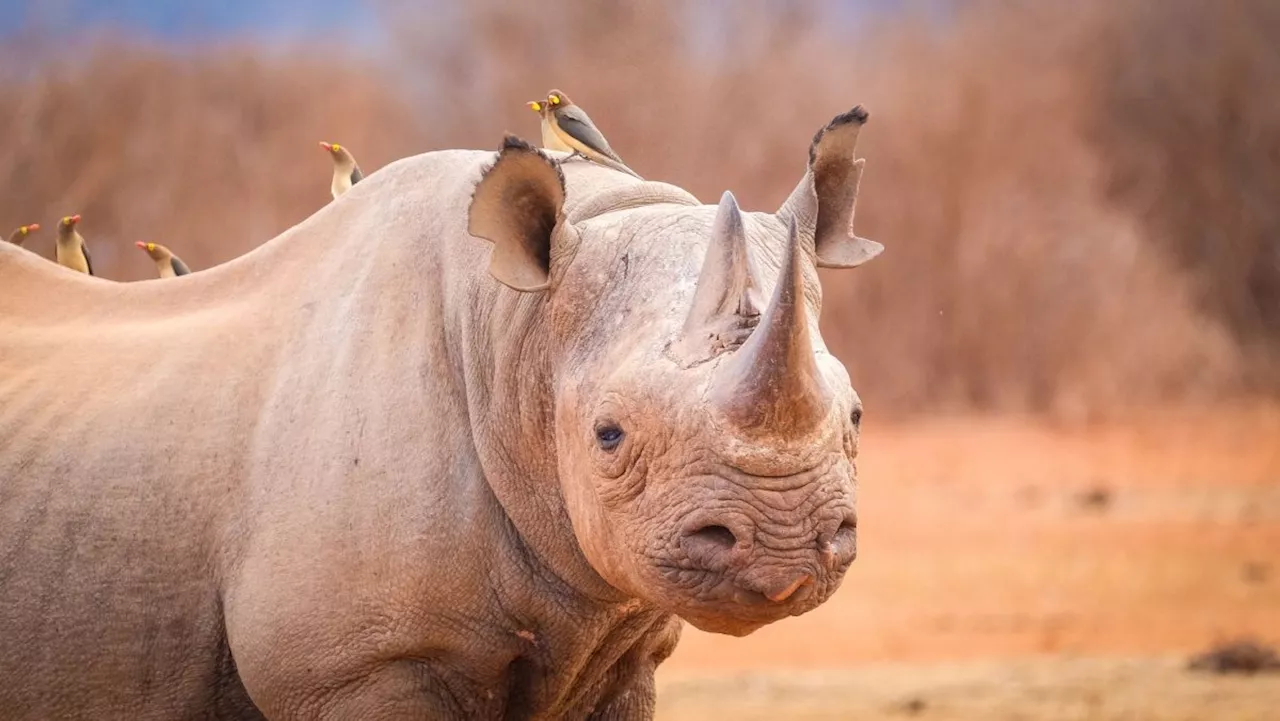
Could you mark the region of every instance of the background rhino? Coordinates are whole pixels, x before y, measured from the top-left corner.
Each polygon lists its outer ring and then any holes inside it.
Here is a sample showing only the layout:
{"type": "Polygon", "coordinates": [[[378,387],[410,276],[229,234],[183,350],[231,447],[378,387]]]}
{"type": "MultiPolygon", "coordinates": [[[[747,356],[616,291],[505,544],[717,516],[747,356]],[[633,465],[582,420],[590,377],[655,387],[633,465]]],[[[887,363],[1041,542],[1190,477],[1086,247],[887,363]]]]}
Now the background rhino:
{"type": "Polygon", "coordinates": [[[395,162],[271,242],[230,263],[178,279],[120,284],[71,273],[18,248],[0,247],[0,479],[0,707],[7,718],[600,718],[651,718],[654,668],[675,648],[681,616],[701,628],[735,634],[814,608],[833,593],[855,553],[854,469],[860,401],[817,334],[817,263],[851,268],[881,249],[849,232],[862,164],[852,154],[865,113],[855,108],[814,138],[808,171],[779,214],[742,214],[730,195],[710,208],[674,186],[637,180],[588,163],[559,164],[513,138],[499,153],[445,150],[395,162]]]}

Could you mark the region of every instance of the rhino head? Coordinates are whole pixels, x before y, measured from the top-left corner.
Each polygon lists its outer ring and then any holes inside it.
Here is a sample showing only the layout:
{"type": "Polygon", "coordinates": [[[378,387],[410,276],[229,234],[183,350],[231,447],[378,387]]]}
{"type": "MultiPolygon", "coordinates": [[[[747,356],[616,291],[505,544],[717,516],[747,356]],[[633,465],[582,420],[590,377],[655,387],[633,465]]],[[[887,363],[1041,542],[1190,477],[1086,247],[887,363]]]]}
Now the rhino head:
{"type": "Polygon", "coordinates": [[[826,350],[816,325],[821,296],[816,268],[854,268],[879,254],[884,246],[852,234],[854,208],[864,160],[854,158],[855,140],[868,114],[859,106],[822,128],[811,142],[808,169],[778,213],[743,213],[728,191],[716,207],[657,201],[593,215],[567,212],[564,170],[539,150],[511,137],[476,188],[469,216],[471,233],[494,243],[489,273],[511,289],[544,295],[542,311],[553,352],[554,449],[561,490],[577,541],[593,569],[615,588],[678,614],[700,629],[742,636],[775,620],[812,610],[833,594],[856,553],[855,460],[862,407],[844,366],[826,350]]]}

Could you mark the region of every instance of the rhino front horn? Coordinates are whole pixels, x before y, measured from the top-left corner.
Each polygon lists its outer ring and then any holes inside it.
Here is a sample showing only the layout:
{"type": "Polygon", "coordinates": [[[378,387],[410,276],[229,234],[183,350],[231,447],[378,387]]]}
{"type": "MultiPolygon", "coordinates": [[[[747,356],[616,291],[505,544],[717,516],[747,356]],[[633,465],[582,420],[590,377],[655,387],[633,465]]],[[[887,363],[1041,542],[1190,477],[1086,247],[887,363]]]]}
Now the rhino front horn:
{"type": "Polygon", "coordinates": [[[803,258],[794,221],[788,220],[788,238],[779,278],[772,297],[757,327],[740,349],[718,371],[711,392],[710,401],[736,428],[750,435],[792,436],[805,433],[817,427],[826,416],[831,404],[831,394],[822,379],[811,343],[803,286],[803,258]]]}

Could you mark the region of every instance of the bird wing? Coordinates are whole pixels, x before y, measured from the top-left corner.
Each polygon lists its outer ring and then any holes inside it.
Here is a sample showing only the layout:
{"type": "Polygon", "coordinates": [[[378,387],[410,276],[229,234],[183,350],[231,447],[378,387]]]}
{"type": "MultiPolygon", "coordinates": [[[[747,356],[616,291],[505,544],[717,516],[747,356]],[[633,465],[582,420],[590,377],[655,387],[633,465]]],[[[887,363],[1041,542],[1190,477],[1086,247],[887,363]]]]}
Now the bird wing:
{"type": "Polygon", "coordinates": [[[360,169],[358,165],[355,165],[352,171],[350,176],[350,180],[353,185],[357,183],[363,179],[364,175],[360,169]]]}
{"type": "Polygon", "coordinates": [[[171,256],[171,261],[170,259],[171,266],[176,276],[180,276],[188,274],[191,272],[187,265],[182,260],[176,256],[171,256]]]}
{"type": "Polygon", "coordinates": [[[88,275],[95,275],[92,267],[91,258],[86,242],[82,240],[80,245],[80,249],[84,257],[86,267],[88,271],[88,275]]]}
{"type": "Polygon", "coordinates": [[[612,150],[604,136],[596,127],[584,110],[575,105],[558,110],[557,122],[563,131],[585,145],[619,163],[623,162],[617,154],[612,150]]]}

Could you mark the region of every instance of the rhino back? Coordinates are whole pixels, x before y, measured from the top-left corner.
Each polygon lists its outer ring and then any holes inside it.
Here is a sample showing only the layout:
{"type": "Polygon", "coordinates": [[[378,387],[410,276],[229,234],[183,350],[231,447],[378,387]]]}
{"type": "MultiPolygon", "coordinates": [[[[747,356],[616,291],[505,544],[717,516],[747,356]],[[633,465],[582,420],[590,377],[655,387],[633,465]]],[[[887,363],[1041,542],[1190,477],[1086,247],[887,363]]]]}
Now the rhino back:
{"type": "Polygon", "coordinates": [[[0,677],[0,707],[27,709],[32,719],[129,710],[130,718],[197,716],[216,702],[240,708],[248,703],[228,660],[223,626],[224,580],[237,566],[265,505],[254,492],[305,504],[305,489],[289,485],[317,456],[337,456],[351,429],[346,409],[377,408],[381,418],[395,418],[405,377],[415,378],[426,393],[444,397],[452,370],[446,349],[447,298],[474,288],[484,244],[465,237],[466,199],[488,153],[455,151],[408,158],[371,175],[350,193],[243,257],[182,279],[120,284],[71,273],[15,247],[0,252],[0,426],[0,677]],[[338,397],[361,400],[354,407],[326,402],[338,397]]]}

